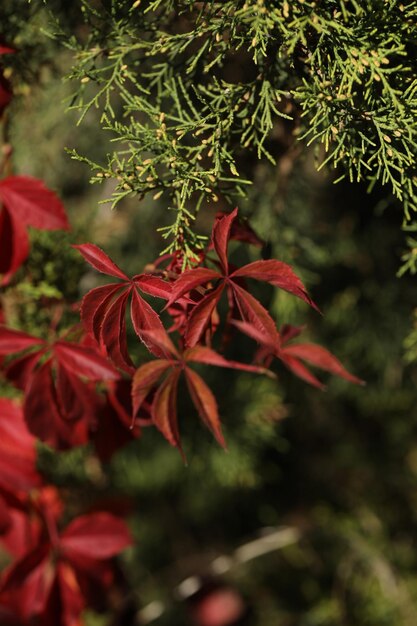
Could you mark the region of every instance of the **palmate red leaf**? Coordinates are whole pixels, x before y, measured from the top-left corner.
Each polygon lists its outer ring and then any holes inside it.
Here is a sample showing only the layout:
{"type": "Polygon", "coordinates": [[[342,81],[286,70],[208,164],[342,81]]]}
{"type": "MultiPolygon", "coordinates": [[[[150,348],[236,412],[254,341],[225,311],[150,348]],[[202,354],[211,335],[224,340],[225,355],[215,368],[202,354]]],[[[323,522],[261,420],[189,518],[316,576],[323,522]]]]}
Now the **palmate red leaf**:
{"type": "MultiPolygon", "coordinates": [[[[26,259],[29,253],[29,239],[23,224],[17,219],[13,217],[4,209],[0,209],[0,273],[4,275],[1,284],[5,286],[9,282],[11,277],[26,259]]],[[[0,112],[1,110],[1,97],[0,99],[0,112]]]]}
{"type": "Polygon", "coordinates": [[[86,443],[88,439],[88,425],[85,420],[79,420],[75,424],[71,422],[65,423],[60,413],[52,373],[51,361],[47,360],[33,375],[30,384],[26,392],[24,403],[24,413],[26,422],[31,433],[46,443],[57,449],[64,449],[86,443]]]}
{"type": "Polygon", "coordinates": [[[192,401],[198,412],[199,416],[213,434],[218,442],[222,447],[226,446],[224,438],[222,433],[217,404],[216,400],[213,394],[202,378],[194,371],[187,367],[185,370],[185,374],[188,388],[192,401]]]}
{"type": "MultiPolygon", "coordinates": [[[[254,262],[231,272],[227,256],[228,244],[237,215],[237,208],[231,213],[217,220],[213,226],[212,242],[220,261],[221,273],[201,267],[189,270],[180,275],[172,287],[172,292],[167,304],[166,308],[172,307],[172,305],[197,288],[203,288],[210,283],[214,283],[216,294],[221,292],[222,288],[226,287],[229,295],[229,301],[236,304],[243,321],[253,325],[258,332],[267,335],[271,344],[275,345],[279,340],[279,334],[271,317],[261,303],[252,296],[242,284],[243,279],[251,278],[264,281],[283,289],[300,298],[317,309],[307,292],[302,282],[289,265],[275,260],[254,262]],[[234,296],[230,301],[230,294],[234,296]]],[[[188,346],[196,345],[201,339],[209,323],[211,315],[215,311],[218,300],[217,295],[206,288],[201,299],[195,303],[194,309],[189,313],[187,328],[185,334],[186,342],[188,346]]]]}
{"type": "Polygon", "coordinates": [[[132,362],[128,354],[126,338],[126,326],[125,315],[128,297],[131,296],[131,303],[130,312],[133,328],[140,339],[155,356],[162,356],[158,348],[146,342],[146,337],[143,332],[151,329],[156,330],[164,330],[159,316],[149,304],[141,296],[139,290],[143,288],[144,292],[157,297],[168,299],[170,292],[170,286],[158,277],[143,275],[137,275],[131,280],[119,268],[102,250],[93,244],[86,244],[74,246],[94,268],[103,273],[116,277],[123,281],[119,284],[115,283],[95,288],[84,296],[81,311],[81,316],[86,330],[94,336],[101,346],[105,347],[110,357],[118,367],[130,373],[132,369],[132,362]]]}
{"type": "Polygon", "coordinates": [[[179,378],[181,373],[180,368],[173,369],[157,390],[152,406],[152,418],[154,423],[171,445],[178,448],[183,456],[179,435],[177,413],[177,394],[179,378]]]}
{"type": "Polygon", "coordinates": [[[90,243],[74,245],[72,246],[78,250],[89,264],[101,273],[116,277],[124,281],[129,281],[129,279],[115,263],[110,259],[106,253],[97,246],[90,243]]]}
{"type": "Polygon", "coordinates": [[[146,363],[137,369],[133,377],[132,390],[133,418],[136,417],[144,401],[153,388],[157,383],[161,376],[171,367],[171,363],[167,360],[155,360],[146,363]]]}
{"type": "Polygon", "coordinates": [[[302,282],[289,265],[283,262],[276,260],[258,260],[234,271],[229,278],[250,278],[270,283],[272,285],[280,288],[298,297],[303,300],[318,311],[318,307],[312,300],[308,294],[306,289],[302,282]]]}
{"type": "Polygon", "coordinates": [[[30,226],[44,230],[53,230],[60,229],[69,230],[70,227],[66,215],[65,210],[61,202],[54,192],[47,188],[41,180],[26,176],[10,176],[0,181],[0,199],[4,206],[14,219],[18,220],[26,226],[30,226]]]}
{"type": "Polygon", "coordinates": [[[353,383],[363,385],[364,381],[353,375],[346,370],[339,360],[326,349],[318,345],[309,343],[295,344],[283,347],[282,351],[286,359],[290,357],[303,360],[312,365],[329,372],[353,383]]]}
{"type": "Polygon", "coordinates": [[[8,356],[13,353],[19,352],[35,346],[45,345],[43,340],[28,334],[24,332],[8,328],[4,326],[0,326],[0,356],[8,356]]]}
{"type": "Polygon", "coordinates": [[[54,344],[53,351],[58,362],[77,376],[83,376],[90,380],[95,381],[117,380],[120,376],[109,361],[90,348],[63,341],[58,341],[54,344]]]}
{"type": "Polygon", "coordinates": [[[132,544],[132,537],[124,521],[108,513],[102,512],[97,512],[78,517],[72,521],[62,534],[60,540],[60,547],[63,554],[70,562],[72,557],[77,559],[77,565],[80,565],[80,558],[95,559],[99,560],[111,558],[116,555],[128,546],[132,544]]]}

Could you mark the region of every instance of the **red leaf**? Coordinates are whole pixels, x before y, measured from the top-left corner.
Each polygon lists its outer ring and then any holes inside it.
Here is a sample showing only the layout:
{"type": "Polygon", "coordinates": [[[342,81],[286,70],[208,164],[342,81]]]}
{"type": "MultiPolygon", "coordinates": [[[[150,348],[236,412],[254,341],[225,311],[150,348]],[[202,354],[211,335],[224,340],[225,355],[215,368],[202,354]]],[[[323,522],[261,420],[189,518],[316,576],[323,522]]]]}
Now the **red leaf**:
{"type": "Polygon", "coordinates": [[[209,325],[214,311],[220,300],[224,287],[224,283],[222,283],[212,292],[204,297],[192,310],[188,318],[187,328],[185,337],[186,345],[190,347],[196,345],[201,338],[204,332],[209,325]]]}
{"type": "Polygon", "coordinates": [[[78,376],[83,376],[93,381],[116,380],[121,376],[107,360],[91,348],[80,346],[63,341],[57,341],[54,345],[54,353],[58,361],[78,376]]]}
{"type": "Polygon", "coordinates": [[[4,111],[9,104],[12,99],[13,95],[12,89],[10,81],[5,78],[1,73],[0,76],[0,118],[4,111]]]}
{"type": "Polygon", "coordinates": [[[147,330],[141,331],[145,342],[152,344],[153,350],[158,349],[162,352],[164,358],[169,359],[181,359],[178,351],[166,332],[164,328],[161,330],[147,330]]]}
{"type": "Polygon", "coordinates": [[[56,403],[51,367],[51,361],[48,360],[35,372],[33,376],[25,397],[24,408],[25,419],[30,432],[46,443],[56,448],[60,447],[62,440],[62,428],[61,421],[56,403]]]}
{"type": "Polygon", "coordinates": [[[230,214],[215,222],[213,229],[212,238],[213,244],[221,263],[222,269],[226,275],[228,272],[228,263],[227,254],[228,242],[230,238],[230,233],[233,221],[234,221],[237,215],[237,207],[230,214]]]}
{"type": "Polygon", "coordinates": [[[40,339],[18,330],[10,329],[3,326],[0,329],[0,355],[7,356],[13,353],[19,352],[31,347],[42,345],[44,342],[40,339]]]}
{"type": "Polygon", "coordinates": [[[152,418],[156,426],[162,433],[171,445],[181,449],[178,427],[176,402],[178,383],[181,372],[180,368],[175,368],[163,382],[156,393],[152,406],[152,418]]]}
{"type": "Polygon", "coordinates": [[[223,277],[219,273],[213,270],[205,268],[197,268],[188,270],[181,274],[172,286],[172,291],[171,296],[165,308],[166,308],[176,302],[184,295],[194,289],[209,282],[218,280],[223,277]]]}
{"type": "Polygon", "coordinates": [[[129,282],[129,279],[115,263],[107,256],[105,252],[95,245],[90,243],[75,245],[73,247],[79,250],[82,255],[89,264],[97,270],[102,273],[116,277],[129,282]]]}
{"type": "Polygon", "coordinates": [[[221,429],[216,399],[209,388],[201,377],[195,372],[189,368],[185,368],[186,379],[188,387],[193,403],[197,410],[201,419],[212,432],[219,444],[224,448],[226,444],[221,429]]]}
{"type": "Polygon", "coordinates": [[[136,333],[146,346],[148,350],[158,357],[165,357],[165,350],[163,350],[151,341],[148,341],[143,331],[156,331],[164,333],[164,328],[160,319],[156,312],[152,308],[138,293],[136,288],[132,289],[131,312],[131,318],[134,329],[136,333]]]}
{"type": "Polygon", "coordinates": [[[314,344],[305,343],[303,344],[293,344],[282,349],[286,357],[289,356],[306,361],[317,367],[343,378],[353,383],[363,385],[364,381],[349,373],[343,366],[337,358],[332,355],[329,351],[322,347],[314,344]]]}
{"type": "Polygon", "coordinates": [[[275,322],[273,320],[266,309],[261,304],[261,303],[245,290],[235,283],[232,283],[232,288],[236,303],[242,318],[246,322],[254,326],[257,331],[268,336],[270,342],[274,345],[280,342],[280,336],[276,328],[275,322]]]}
{"type": "Polygon", "coordinates": [[[133,417],[135,418],[143,403],[147,396],[165,371],[173,365],[168,360],[156,360],[145,364],[138,368],[135,373],[133,378],[132,391],[133,417]]]}
{"type": "MultiPolygon", "coordinates": [[[[19,220],[12,216],[4,208],[0,210],[0,273],[4,274],[1,285],[7,285],[11,277],[26,259],[29,253],[29,242],[27,234],[23,225],[19,220]]],[[[1,110],[1,102],[0,104],[0,112],[1,110]]]]}
{"type": "Polygon", "coordinates": [[[325,390],[325,385],[320,382],[298,359],[289,355],[284,354],[281,358],[282,362],[297,376],[302,379],[306,382],[322,390],[325,390]]]}
{"type": "Polygon", "coordinates": [[[14,218],[22,223],[26,226],[31,226],[39,229],[50,230],[62,229],[67,230],[70,228],[63,205],[55,193],[48,189],[41,180],[26,176],[10,176],[0,181],[0,198],[7,210],[14,218]]]}
{"type": "Polygon", "coordinates": [[[40,485],[42,480],[36,470],[36,440],[29,432],[25,423],[21,407],[10,400],[0,397],[0,486],[7,490],[29,490],[40,485]]]}
{"type": "Polygon", "coordinates": [[[57,368],[56,383],[55,390],[56,388],[57,403],[60,411],[60,415],[65,419],[71,421],[77,421],[84,418],[90,423],[95,412],[96,407],[89,390],[88,387],[61,363],[57,368]]]}
{"type": "Polygon", "coordinates": [[[30,382],[35,368],[42,356],[43,352],[42,350],[40,351],[32,352],[21,357],[13,360],[4,371],[7,379],[13,383],[18,388],[24,391],[30,382]]]}
{"type": "Polygon", "coordinates": [[[3,44],[0,44],[0,55],[15,53],[15,49],[12,48],[3,44]]]}
{"type": "Polygon", "coordinates": [[[188,349],[184,353],[184,357],[187,362],[196,362],[214,366],[224,367],[261,374],[265,374],[271,377],[274,377],[273,373],[265,368],[253,365],[246,364],[234,361],[228,360],[213,350],[205,346],[199,346],[201,345],[188,349]]]}
{"type": "Polygon", "coordinates": [[[133,279],[140,289],[140,290],[149,295],[167,300],[170,296],[172,291],[172,284],[164,280],[159,277],[146,274],[142,274],[134,277],[133,279]]]}
{"type": "MultiPolygon", "coordinates": [[[[132,537],[124,521],[108,513],[102,512],[98,512],[78,517],[72,521],[62,534],[60,540],[61,550],[70,561],[72,556],[98,560],[111,558],[121,552],[123,549],[132,544],[132,537]]],[[[76,564],[80,563],[79,558],[76,564]]]]}
{"type": "Polygon", "coordinates": [[[231,278],[252,278],[257,280],[264,281],[291,293],[300,298],[309,304],[314,308],[319,311],[319,310],[308,294],[302,282],[289,265],[277,260],[259,260],[238,269],[231,274],[231,278]]]}
{"type": "Polygon", "coordinates": [[[232,319],[230,323],[237,328],[242,332],[261,345],[271,347],[271,341],[269,336],[260,330],[252,324],[244,321],[232,319]]]}
{"type": "Polygon", "coordinates": [[[127,350],[126,331],[125,313],[129,291],[126,291],[117,297],[109,307],[103,320],[101,331],[101,340],[107,351],[110,357],[117,366],[129,372],[133,372],[133,364],[130,358],[127,350]]]}
{"type": "Polygon", "coordinates": [[[31,551],[18,560],[5,572],[0,591],[1,595],[6,594],[6,597],[18,613],[18,615],[28,624],[32,617],[38,615],[44,610],[53,581],[53,573],[48,567],[48,546],[44,544],[31,551]]]}
{"type": "Polygon", "coordinates": [[[106,310],[117,291],[125,287],[119,283],[113,283],[111,284],[95,288],[88,292],[83,298],[81,308],[81,317],[86,331],[93,335],[99,343],[100,340],[101,326],[106,310]]]}

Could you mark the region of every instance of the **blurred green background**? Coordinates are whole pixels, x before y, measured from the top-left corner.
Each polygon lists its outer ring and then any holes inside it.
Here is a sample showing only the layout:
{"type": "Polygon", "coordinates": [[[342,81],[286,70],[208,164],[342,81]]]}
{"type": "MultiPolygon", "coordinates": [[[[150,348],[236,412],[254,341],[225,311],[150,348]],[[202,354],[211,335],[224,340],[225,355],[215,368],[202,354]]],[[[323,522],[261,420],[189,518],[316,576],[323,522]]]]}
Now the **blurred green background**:
{"type": "MultiPolygon", "coordinates": [[[[187,626],[196,623],[177,585],[195,575],[212,584],[231,586],[242,596],[247,610],[238,623],[256,626],[414,626],[417,618],[417,393],[416,345],[410,337],[416,300],[416,279],[410,276],[396,277],[404,242],[400,231],[402,214],[379,189],[368,195],[363,185],[344,183],[333,185],[330,177],[315,172],[312,155],[307,148],[300,155],[288,148],[275,166],[250,159],[245,163],[255,182],[239,209],[268,244],[263,253],[293,264],[323,312],[323,317],[276,289],[255,287],[278,323],[307,324],[307,337],[331,350],[349,370],[367,381],[365,389],[329,377],[326,393],[311,388],[279,367],[277,382],[247,374],[206,368],[204,376],[217,396],[229,450],[221,450],[200,423],[186,398],[181,404],[180,424],[189,465],[185,468],[179,454],[152,428],[144,429],[142,437],[116,454],[109,466],[100,466],[88,450],[75,450],[58,456],[42,446],[38,460],[42,470],[66,492],[73,507],[111,499],[117,507],[126,507],[137,542],[120,563],[121,590],[114,616],[89,612],[85,620],[92,626],[153,623],[157,626],[187,626]],[[283,528],[293,529],[264,554],[246,561],[235,552],[242,544],[283,528]],[[222,555],[233,558],[231,562],[217,560],[222,555]]],[[[8,122],[8,139],[14,147],[14,171],[40,177],[62,196],[74,229],[70,235],[31,232],[32,253],[18,280],[4,293],[5,310],[10,323],[27,331],[46,332],[49,321],[48,304],[62,298],[72,304],[100,280],[68,245],[90,241],[102,246],[127,273],[138,273],[156,257],[163,244],[155,229],[164,223],[164,206],[150,199],[124,201],[113,213],[107,204],[98,204],[112,192],[107,188],[90,186],[88,167],[69,158],[63,147],[73,147],[99,162],[108,148],[93,110],[77,128],[75,115],[65,111],[72,87],[61,79],[70,66],[71,56],[62,52],[53,67],[44,66],[36,84],[29,82],[11,107],[8,122]]],[[[248,361],[254,346],[246,339],[237,342],[229,356],[248,361]]],[[[259,258],[259,250],[233,244],[234,258],[244,262],[259,258]]],[[[203,209],[198,226],[207,236],[218,204],[203,209]]]]}

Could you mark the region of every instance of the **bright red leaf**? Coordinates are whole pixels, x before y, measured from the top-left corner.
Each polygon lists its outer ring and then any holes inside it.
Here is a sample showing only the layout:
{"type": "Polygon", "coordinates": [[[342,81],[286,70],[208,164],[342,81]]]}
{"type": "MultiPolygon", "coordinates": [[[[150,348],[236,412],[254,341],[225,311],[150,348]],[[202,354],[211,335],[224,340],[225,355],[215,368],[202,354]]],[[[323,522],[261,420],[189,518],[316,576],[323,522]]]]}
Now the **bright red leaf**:
{"type": "Polygon", "coordinates": [[[188,365],[192,363],[201,363],[265,374],[267,370],[261,367],[229,361],[208,347],[200,346],[189,348],[180,353],[165,332],[153,331],[146,332],[148,342],[166,352],[168,358],[155,360],[145,364],[138,368],[133,378],[132,393],[133,414],[134,418],[151,392],[156,391],[151,401],[152,407],[151,411],[153,422],[171,444],[181,450],[177,418],[177,391],[180,375],[184,372],[191,398],[201,419],[212,432],[221,446],[225,445],[221,429],[216,402],[213,394],[201,378],[188,365]]]}
{"type": "Polygon", "coordinates": [[[129,372],[133,372],[134,368],[127,351],[125,313],[128,299],[131,295],[131,302],[130,315],[133,327],[138,336],[156,356],[163,356],[155,347],[147,345],[146,336],[142,331],[153,330],[163,331],[162,323],[158,315],[141,295],[139,291],[158,297],[168,298],[170,293],[170,285],[157,277],[150,277],[145,274],[135,276],[130,280],[107,255],[99,248],[91,243],[74,246],[95,269],[103,273],[120,279],[122,283],[114,283],[93,289],[84,296],[81,310],[81,314],[86,330],[94,336],[100,344],[106,348],[108,354],[117,366],[129,372]]]}
{"type": "Polygon", "coordinates": [[[205,330],[209,325],[214,311],[219,302],[224,289],[228,290],[229,294],[243,321],[253,325],[261,332],[268,336],[270,342],[274,344],[279,341],[279,334],[270,315],[260,302],[250,295],[245,286],[243,279],[251,278],[267,282],[293,294],[317,309],[301,281],[289,265],[279,261],[258,261],[235,270],[230,266],[227,255],[232,226],[237,216],[237,208],[232,213],[218,220],[214,225],[212,237],[212,242],[220,262],[221,272],[200,267],[186,271],[180,275],[172,287],[172,292],[167,305],[168,307],[193,290],[207,286],[204,296],[192,310],[189,316],[185,339],[187,346],[194,346],[200,341],[205,330]]]}

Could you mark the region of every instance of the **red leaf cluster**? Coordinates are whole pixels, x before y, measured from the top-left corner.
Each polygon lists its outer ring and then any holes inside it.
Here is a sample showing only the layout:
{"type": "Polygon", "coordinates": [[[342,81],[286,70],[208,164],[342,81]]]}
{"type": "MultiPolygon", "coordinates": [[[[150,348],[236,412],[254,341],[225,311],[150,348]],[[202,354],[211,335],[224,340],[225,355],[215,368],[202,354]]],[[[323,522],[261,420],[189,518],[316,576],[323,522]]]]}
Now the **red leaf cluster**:
{"type": "Polygon", "coordinates": [[[76,517],[66,528],[62,528],[60,522],[63,512],[63,504],[54,488],[44,486],[42,478],[36,470],[36,440],[28,431],[19,405],[9,400],[0,399],[0,535],[4,547],[15,559],[0,578],[0,613],[2,626],[17,624],[40,624],[48,626],[73,626],[80,623],[80,612],[94,600],[93,594],[112,585],[113,575],[110,559],[131,543],[131,536],[124,522],[108,512],[94,512],[76,517]]]}

